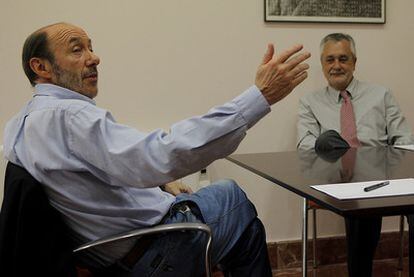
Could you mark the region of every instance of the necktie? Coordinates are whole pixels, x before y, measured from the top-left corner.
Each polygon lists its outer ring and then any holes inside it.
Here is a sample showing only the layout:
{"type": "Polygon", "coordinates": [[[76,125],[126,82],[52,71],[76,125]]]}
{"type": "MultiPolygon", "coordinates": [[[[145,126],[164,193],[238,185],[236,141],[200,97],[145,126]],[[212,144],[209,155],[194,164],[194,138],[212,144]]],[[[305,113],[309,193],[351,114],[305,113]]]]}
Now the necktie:
{"type": "Polygon", "coordinates": [[[343,99],[341,110],[340,118],[341,128],[341,135],[348,143],[352,147],[357,147],[361,145],[357,137],[356,125],[355,121],[355,117],[351,100],[347,91],[341,91],[340,93],[343,99]]]}
{"type": "Polygon", "coordinates": [[[347,151],[341,158],[341,160],[342,168],[340,172],[341,180],[343,182],[349,182],[351,181],[353,177],[356,160],[356,154],[357,149],[355,148],[351,148],[347,150],[347,151]]]}

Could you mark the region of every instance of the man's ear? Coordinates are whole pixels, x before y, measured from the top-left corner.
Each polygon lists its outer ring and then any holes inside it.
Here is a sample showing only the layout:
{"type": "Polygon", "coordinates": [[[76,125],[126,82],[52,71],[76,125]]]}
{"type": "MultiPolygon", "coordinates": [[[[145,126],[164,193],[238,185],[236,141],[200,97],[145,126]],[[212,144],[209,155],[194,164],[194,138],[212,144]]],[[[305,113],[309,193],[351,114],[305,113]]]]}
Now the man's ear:
{"type": "Polygon", "coordinates": [[[35,72],[39,79],[47,80],[51,80],[52,78],[52,67],[49,61],[45,59],[35,57],[30,59],[29,64],[33,72],[35,72]]]}

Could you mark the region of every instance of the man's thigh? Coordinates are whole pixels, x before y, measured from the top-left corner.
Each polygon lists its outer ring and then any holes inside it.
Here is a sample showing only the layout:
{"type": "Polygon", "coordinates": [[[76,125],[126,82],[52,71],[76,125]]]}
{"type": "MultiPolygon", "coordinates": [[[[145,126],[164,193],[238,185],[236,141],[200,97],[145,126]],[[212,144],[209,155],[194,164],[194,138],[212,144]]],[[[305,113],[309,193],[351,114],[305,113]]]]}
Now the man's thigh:
{"type": "MultiPolygon", "coordinates": [[[[213,234],[212,253],[212,265],[217,264],[222,258],[228,254],[247,227],[256,216],[256,211],[253,205],[247,198],[245,194],[234,181],[228,180],[221,180],[210,185],[192,194],[179,194],[175,203],[173,204],[169,215],[164,223],[203,222],[210,226],[213,234]],[[182,213],[178,212],[174,212],[174,205],[185,201],[195,203],[199,209],[201,216],[197,216],[198,211],[182,213]]],[[[146,252],[144,256],[138,261],[134,268],[126,271],[133,271],[133,276],[158,276],[162,277],[177,276],[201,276],[204,272],[204,257],[206,242],[206,236],[202,233],[184,232],[180,233],[168,234],[157,239],[146,252]]]]}
{"type": "Polygon", "coordinates": [[[226,255],[235,244],[247,227],[257,215],[255,207],[248,199],[246,195],[234,181],[230,180],[220,180],[192,194],[181,194],[177,196],[177,202],[186,201],[190,201],[196,203],[201,213],[203,222],[210,226],[213,234],[212,255],[212,261],[215,265],[226,255]]]}

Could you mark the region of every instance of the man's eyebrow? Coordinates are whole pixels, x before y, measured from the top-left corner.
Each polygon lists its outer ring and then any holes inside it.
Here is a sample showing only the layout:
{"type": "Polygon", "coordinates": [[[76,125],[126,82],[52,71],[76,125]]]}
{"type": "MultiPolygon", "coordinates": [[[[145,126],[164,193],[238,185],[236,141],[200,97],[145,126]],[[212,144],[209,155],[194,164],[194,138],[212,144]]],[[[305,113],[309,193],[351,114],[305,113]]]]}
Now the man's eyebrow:
{"type": "MultiPolygon", "coordinates": [[[[78,37],[73,37],[69,39],[69,44],[77,43],[81,43],[82,41],[82,39],[78,37]]],[[[91,45],[91,39],[88,39],[88,44],[91,45]]]]}
{"type": "Polygon", "coordinates": [[[69,39],[69,42],[70,44],[75,43],[80,43],[81,41],[81,39],[77,37],[73,37],[69,39]]]}
{"type": "Polygon", "coordinates": [[[350,56],[346,54],[332,55],[334,54],[330,55],[327,55],[326,58],[339,58],[344,57],[348,57],[350,56]]]}

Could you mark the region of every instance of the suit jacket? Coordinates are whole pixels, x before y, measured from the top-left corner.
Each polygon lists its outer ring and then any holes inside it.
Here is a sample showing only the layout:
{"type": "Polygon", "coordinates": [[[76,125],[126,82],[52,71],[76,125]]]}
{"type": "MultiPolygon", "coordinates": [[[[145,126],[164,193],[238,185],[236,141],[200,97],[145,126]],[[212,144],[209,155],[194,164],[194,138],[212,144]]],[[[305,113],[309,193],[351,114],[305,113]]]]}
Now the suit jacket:
{"type": "Polygon", "coordinates": [[[59,212],[51,206],[41,184],[32,177],[25,169],[13,164],[9,162],[7,166],[5,177],[4,197],[2,207],[0,214],[0,276],[76,276],[73,258],[71,241],[68,235],[68,231],[60,216],[59,212]]]}

